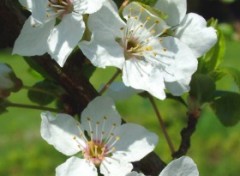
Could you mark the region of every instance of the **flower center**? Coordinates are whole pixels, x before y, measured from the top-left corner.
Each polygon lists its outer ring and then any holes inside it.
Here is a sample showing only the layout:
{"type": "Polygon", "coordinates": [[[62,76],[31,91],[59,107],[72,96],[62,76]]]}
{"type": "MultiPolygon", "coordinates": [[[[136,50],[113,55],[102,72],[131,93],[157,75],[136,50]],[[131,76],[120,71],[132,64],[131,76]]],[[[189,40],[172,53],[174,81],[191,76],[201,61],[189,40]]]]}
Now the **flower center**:
{"type": "Polygon", "coordinates": [[[114,132],[117,127],[118,126],[114,123],[106,129],[105,125],[107,122],[107,117],[103,117],[101,121],[93,122],[91,118],[87,118],[87,120],[89,127],[87,131],[82,130],[79,123],[78,126],[80,132],[79,136],[81,140],[83,143],[79,141],[77,135],[72,138],[77,142],[78,146],[81,150],[83,153],[84,158],[90,161],[98,167],[107,156],[111,156],[112,154],[115,150],[115,144],[119,141],[120,137],[115,134],[114,132]]]}
{"type": "Polygon", "coordinates": [[[51,10],[59,17],[61,17],[66,14],[73,12],[74,8],[73,9],[73,5],[71,1],[72,0],[47,0],[49,1],[48,5],[51,10]]]}
{"type": "Polygon", "coordinates": [[[162,45],[160,40],[162,36],[168,28],[168,27],[164,21],[156,16],[153,15],[145,9],[143,7],[134,5],[134,6],[124,9],[124,17],[126,20],[126,26],[119,28],[122,32],[122,37],[115,40],[123,47],[125,59],[127,60],[131,59],[146,60],[146,58],[150,58],[150,59],[158,62],[157,56],[159,58],[162,52],[166,50],[162,45]]]}
{"type": "Polygon", "coordinates": [[[85,148],[84,155],[85,158],[91,161],[96,165],[100,165],[102,161],[107,155],[108,149],[106,145],[105,147],[105,144],[98,141],[91,141],[87,142],[87,147],[85,148]]]}

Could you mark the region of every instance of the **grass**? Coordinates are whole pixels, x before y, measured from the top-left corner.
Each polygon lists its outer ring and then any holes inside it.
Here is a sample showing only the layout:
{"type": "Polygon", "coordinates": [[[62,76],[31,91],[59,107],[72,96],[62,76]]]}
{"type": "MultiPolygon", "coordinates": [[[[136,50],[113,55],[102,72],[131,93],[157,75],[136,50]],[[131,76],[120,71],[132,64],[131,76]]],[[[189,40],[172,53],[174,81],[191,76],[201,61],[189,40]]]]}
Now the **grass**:
{"type": "MultiPolygon", "coordinates": [[[[58,152],[51,146],[46,143],[41,137],[39,133],[40,125],[40,110],[30,110],[13,108],[9,108],[8,112],[0,115],[0,176],[33,176],[48,175],[50,176],[55,174],[55,167],[65,161],[67,157],[58,152]]],[[[239,165],[240,151],[240,142],[239,138],[240,124],[230,128],[223,127],[208,107],[206,106],[197,126],[197,130],[192,139],[192,146],[188,154],[194,159],[198,166],[201,176],[238,176],[240,171],[239,165]]],[[[144,98],[134,95],[126,101],[117,102],[117,108],[126,121],[132,122],[141,124],[152,131],[156,132],[159,136],[159,143],[155,151],[161,156],[163,160],[167,161],[171,160],[169,149],[161,132],[153,111],[149,102],[144,98]]],[[[158,107],[165,121],[170,136],[176,149],[179,143],[180,139],[179,131],[185,126],[185,116],[186,110],[183,106],[172,100],[157,101],[158,107]]],[[[16,73],[19,77],[24,79],[24,84],[29,85],[33,85],[37,79],[40,79],[39,75],[30,73],[29,68],[22,59],[16,56],[10,56],[9,51],[5,51],[0,54],[0,62],[6,62],[13,66],[16,73]]],[[[238,55],[240,48],[239,42],[227,42],[226,58],[223,65],[238,67],[240,66],[240,60],[238,55]]],[[[98,69],[91,79],[97,89],[105,81],[109,79],[114,71],[114,69],[110,68],[106,70],[98,69]]],[[[11,100],[15,102],[30,103],[30,101],[26,98],[27,92],[23,90],[19,93],[15,93],[11,95],[11,100]]],[[[232,83],[226,82],[229,80],[224,80],[220,83],[226,88],[233,88],[232,83]]]]}

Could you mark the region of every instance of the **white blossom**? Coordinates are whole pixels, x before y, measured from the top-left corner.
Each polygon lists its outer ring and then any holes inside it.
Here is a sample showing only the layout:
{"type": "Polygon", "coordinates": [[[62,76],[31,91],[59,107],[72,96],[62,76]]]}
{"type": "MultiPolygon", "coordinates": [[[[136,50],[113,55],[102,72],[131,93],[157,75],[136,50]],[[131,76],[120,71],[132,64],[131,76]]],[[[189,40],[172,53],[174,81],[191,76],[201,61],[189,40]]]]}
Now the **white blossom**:
{"type": "MultiPolygon", "coordinates": [[[[196,165],[193,160],[190,157],[184,156],[183,157],[176,159],[169,163],[162,171],[159,175],[160,176],[199,176],[199,173],[196,165]]],[[[144,176],[144,174],[135,172],[132,172],[126,175],[127,176],[144,176]]]]}
{"type": "Polygon", "coordinates": [[[153,150],[157,141],[157,135],[147,131],[145,128],[135,124],[127,123],[121,125],[121,119],[111,98],[105,97],[97,97],[88,105],[81,115],[81,123],[78,122],[70,116],[66,114],[58,114],[55,116],[47,112],[42,113],[41,135],[47,142],[55,147],[59,151],[68,156],[72,156],[67,161],[56,168],[56,176],[77,176],[81,175],[94,176],[98,176],[97,169],[98,167],[102,175],[109,176],[124,176],[131,171],[133,167],[131,163],[141,159],[153,150]],[[73,155],[81,152],[82,158],[73,155]]]}
{"type": "Polygon", "coordinates": [[[114,66],[122,69],[122,78],[125,85],[130,86],[135,89],[145,90],[154,96],[160,99],[164,99],[166,96],[164,90],[167,88],[172,94],[179,95],[189,90],[189,84],[192,74],[197,70],[197,59],[189,48],[189,47],[178,39],[171,36],[166,36],[166,32],[170,27],[166,23],[166,22],[134,1],[124,8],[122,13],[125,20],[120,19],[116,6],[111,1],[107,1],[102,8],[102,9],[90,16],[88,22],[89,29],[92,33],[91,41],[87,41],[81,42],[79,46],[83,52],[95,66],[104,68],[107,66],[114,66]]]}
{"type": "Polygon", "coordinates": [[[216,42],[217,41],[217,37],[215,29],[212,27],[207,27],[207,24],[205,19],[201,16],[195,13],[187,13],[186,15],[187,8],[187,4],[186,0],[158,0],[155,5],[155,8],[165,13],[168,17],[166,20],[167,24],[172,27],[168,30],[172,30],[172,35],[180,40],[188,46],[196,57],[199,57],[206,53],[216,42]]]}
{"type": "Polygon", "coordinates": [[[104,0],[19,0],[22,5],[29,10],[32,14],[26,21],[22,29],[20,34],[15,43],[13,50],[13,54],[17,54],[25,56],[43,55],[46,52],[50,54],[53,59],[55,59],[60,66],[63,66],[67,58],[78,43],[82,37],[85,30],[85,24],[83,20],[83,14],[90,14],[95,12],[100,9],[104,0]]]}
{"type": "Polygon", "coordinates": [[[0,63],[0,89],[10,89],[14,87],[14,83],[10,76],[13,72],[11,68],[7,65],[2,63],[0,63]]]}

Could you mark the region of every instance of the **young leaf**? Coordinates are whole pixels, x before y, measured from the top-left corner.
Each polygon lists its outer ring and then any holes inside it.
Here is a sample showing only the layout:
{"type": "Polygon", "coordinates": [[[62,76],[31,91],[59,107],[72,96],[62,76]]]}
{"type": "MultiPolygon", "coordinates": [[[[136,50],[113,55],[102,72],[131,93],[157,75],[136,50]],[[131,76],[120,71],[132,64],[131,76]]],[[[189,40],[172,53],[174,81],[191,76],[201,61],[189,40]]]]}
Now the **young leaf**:
{"type": "Polygon", "coordinates": [[[56,99],[56,93],[58,89],[58,87],[53,83],[47,80],[45,80],[40,82],[39,82],[34,85],[28,92],[28,96],[31,101],[40,105],[45,105],[49,104],[56,99]]]}
{"type": "Polygon", "coordinates": [[[216,88],[214,80],[209,76],[208,75],[200,74],[195,74],[192,78],[190,85],[190,93],[189,91],[190,96],[194,97],[200,104],[211,101],[213,99],[214,93],[216,88]]]}
{"type": "Polygon", "coordinates": [[[240,91],[240,71],[234,68],[230,67],[225,67],[221,70],[223,70],[223,72],[231,76],[234,80],[234,81],[238,87],[240,91]]]}
{"type": "Polygon", "coordinates": [[[233,126],[237,124],[240,119],[240,107],[239,109],[240,101],[240,94],[231,92],[227,92],[222,96],[213,101],[213,102],[211,105],[212,108],[215,112],[217,116],[221,123],[225,126],[233,126]]]}

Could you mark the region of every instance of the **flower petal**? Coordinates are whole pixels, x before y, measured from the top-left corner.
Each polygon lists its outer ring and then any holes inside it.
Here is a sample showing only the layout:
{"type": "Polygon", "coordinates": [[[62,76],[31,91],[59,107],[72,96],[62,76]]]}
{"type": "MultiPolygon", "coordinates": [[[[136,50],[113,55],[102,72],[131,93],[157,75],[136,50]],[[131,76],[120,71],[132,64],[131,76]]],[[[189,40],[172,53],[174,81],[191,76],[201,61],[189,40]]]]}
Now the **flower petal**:
{"type": "MultiPolygon", "coordinates": [[[[165,66],[163,73],[164,73],[164,80],[166,84],[167,88],[172,94],[176,95],[180,95],[185,92],[188,91],[190,81],[193,74],[197,69],[197,65],[198,65],[197,59],[193,54],[191,49],[183,43],[176,38],[170,37],[166,37],[162,39],[162,45],[168,50],[165,52],[172,53],[168,55],[173,57],[169,58],[171,60],[170,64],[165,66]],[[176,86],[179,85],[178,87],[173,87],[176,86]]],[[[163,62],[166,62],[167,56],[166,58],[162,58],[163,62]]]]}
{"type": "Polygon", "coordinates": [[[186,0],[158,0],[155,5],[155,8],[165,13],[169,17],[166,20],[168,25],[173,26],[175,26],[179,24],[182,20],[186,14],[187,8],[187,4],[186,0]]]}
{"type": "MultiPolygon", "coordinates": [[[[95,36],[92,36],[92,38],[91,42],[87,42],[87,41],[80,42],[79,46],[82,51],[86,57],[90,60],[93,65],[97,67],[104,68],[107,66],[113,66],[117,67],[121,69],[124,61],[123,49],[119,45],[113,38],[110,39],[104,38],[101,40],[103,41],[95,39],[95,36]]],[[[102,36],[105,36],[109,34],[104,34],[106,31],[103,34],[102,32],[102,36]]]]}
{"type": "Polygon", "coordinates": [[[77,176],[81,175],[86,176],[97,176],[97,170],[94,165],[90,162],[86,161],[85,159],[81,159],[76,157],[71,157],[64,163],[60,165],[56,168],[56,176],[77,176]]]}
{"type": "Polygon", "coordinates": [[[180,96],[184,93],[189,91],[190,89],[189,83],[190,83],[191,78],[187,78],[185,79],[181,79],[177,81],[171,82],[165,82],[166,87],[169,92],[175,96],[180,96]]]}
{"type": "Polygon", "coordinates": [[[48,22],[43,25],[35,27],[34,28],[31,24],[32,17],[30,16],[26,21],[22,29],[20,34],[15,42],[13,50],[13,54],[17,54],[25,56],[27,56],[42,55],[47,52],[47,39],[49,36],[51,30],[54,26],[55,22],[54,20],[48,22]]]}
{"type": "Polygon", "coordinates": [[[24,6],[27,9],[32,12],[32,17],[31,24],[33,25],[37,25],[45,23],[46,19],[46,9],[48,4],[48,0],[39,0],[41,1],[37,0],[38,1],[34,0],[19,0],[19,1],[23,7],[24,6]]]}
{"type": "Polygon", "coordinates": [[[103,3],[105,0],[83,0],[81,4],[82,8],[84,9],[83,13],[86,14],[91,14],[97,11],[101,8],[103,3]]]}
{"type": "Polygon", "coordinates": [[[175,36],[180,39],[180,40],[191,48],[195,56],[198,57],[202,56],[205,53],[216,43],[217,39],[217,37],[215,29],[211,27],[207,27],[207,24],[204,18],[198,15],[193,13],[190,13],[186,15],[184,19],[177,28],[175,36]]]}
{"type": "Polygon", "coordinates": [[[125,24],[121,19],[116,10],[116,7],[110,1],[106,1],[103,7],[97,12],[89,16],[88,24],[89,28],[92,33],[92,38],[90,42],[85,41],[80,43],[79,47],[91,62],[96,66],[104,68],[107,66],[115,66],[121,68],[124,61],[123,49],[116,41],[116,39],[121,37],[122,30],[120,30],[125,24]]]}
{"type": "Polygon", "coordinates": [[[0,64],[0,89],[9,89],[13,87],[14,87],[14,83],[12,80],[11,81],[10,74],[14,72],[13,71],[8,65],[1,63],[0,64]]]}
{"type": "Polygon", "coordinates": [[[126,123],[119,127],[119,131],[115,133],[120,137],[120,139],[116,144],[114,147],[116,148],[116,152],[114,152],[112,157],[121,160],[125,160],[131,162],[138,161],[148,154],[148,153],[152,152],[157,143],[158,139],[157,135],[153,133],[148,131],[148,130],[141,126],[136,124],[126,123]]]}
{"type": "Polygon", "coordinates": [[[164,20],[150,12],[146,9],[142,7],[139,3],[133,2],[130,3],[130,4],[126,6],[123,10],[123,15],[124,17],[127,21],[129,29],[130,30],[135,28],[135,29],[139,28],[140,25],[143,25],[144,27],[138,30],[135,30],[134,33],[134,37],[141,38],[143,38],[143,29],[147,30],[147,33],[149,33],[149,37],[153,36],[152,35],[150,31],[155,31],[154,35],[159,35],[166,31],[169,27],[164,20]]]}
{"type": "Polygon", "coordinates": [[[42,119],[41,126],[41,135],[43,139],[47,141],[50,145],[52,145],[60,152],[66,155],[71,155],[75,154],[81,150],[78,146],[80,142],[82,146],[84,143],[80,138],[76,138],[79,140],[78,141],[77,143],[73,138],[78,136],[80,132],[77,126],[77,121],[76,121],[70,116],[66,114],[58,114],[55,116],[48,112],[44,112],[40,114],[42,119]]]}
{"type": "Polygon", "coordinates": [[[131,163],[127,162],[124,160],[118,160],[120,161],[110,158],[105,158],[101,164],[100,167],[100,172],[105,176],[125,176],[131,171],[133,167],[131,163]]]}
{"type": "Polygon", "coordinates": [[[75,47],[76,47],[78,43],[82,37],[83,34],[85,29],[85,25],[84,23],[81,15],[74,15],[74,13],[66,15],[65,15],[59,25],[58,25],[52,30],[48,39],[49,50],[48,52],[57,62],[60,66],[63,66],[67,58],[75,47]]]}
{"type": "Polygon", "coordinates": [[[193,160],[189,157],[186,157],[184,156],[178,159],[174,160],[167,165],[160,174],[159,176],[173,176],[171,175],[178,176],[198,176],[199,174],[197,167],[193,160]]]}
{"type": "Polygon", "coordinates": [[[156,68],[155,67],[155,66],[150,63],[136,59],[131,58],[133,59],[127,60],[125,62],[123,68],[123,73],[122,77],[123,81],[126,86],[130,86],[136,89],[142,90],[146,90],[147,91],[154,96],[160,99],[164,99],[165,98],[165,94],[164,89],[165,88],[163,74],[160,69],[156,68]]]}
{"type": "Polygon", "coordinates": [[[142,92],[142,90],[133,89],[133,88],[125,86],[123,83],[124,82],[113,82],[109,87],[106,93],[109,96],[115,100],[113,101],[117,101],[126,99],[130,97],[135,94],[142,92]]]}
{"type": "Polygon", "coordinates": [[[92,131],[96,132],[97,129],[95,129],[96,127],[97,122],[100,122],[98,129],[102,129],[103,126],[106,133],[107,132],[108,133],[113,126],[119,126],[121,123],[121,117],[116,109],[116,108],[112,99],[108,97],[102,96],[98,96],[100,97],[97,97],[88,104],[88,105],[83,111],[81,115],[81,123],[83,128],[88,131],[89,134],[91,134],[91,130],[92,131]],[[92,129],[90,129],[89,124],[89,120],[87,119],[90,119],[91,124],[94,124],[94,126],[92,126],[92,129]],[[103,119],[106,118],[105,120],[103,119]]]}
{"type": "Polygon", "coordinates": [[[135,172],[132,172],[126,175],[129,176],[146,176],[144,174],[140,173],[138,173],[134,171],[135,172]]]}

